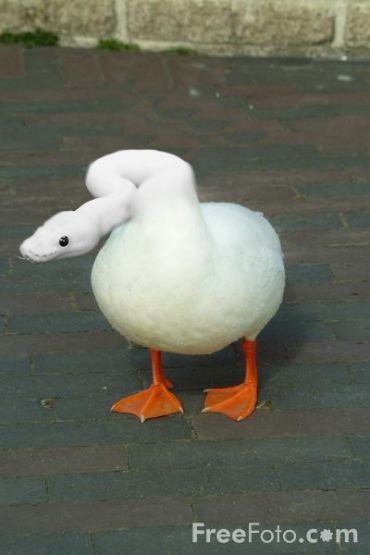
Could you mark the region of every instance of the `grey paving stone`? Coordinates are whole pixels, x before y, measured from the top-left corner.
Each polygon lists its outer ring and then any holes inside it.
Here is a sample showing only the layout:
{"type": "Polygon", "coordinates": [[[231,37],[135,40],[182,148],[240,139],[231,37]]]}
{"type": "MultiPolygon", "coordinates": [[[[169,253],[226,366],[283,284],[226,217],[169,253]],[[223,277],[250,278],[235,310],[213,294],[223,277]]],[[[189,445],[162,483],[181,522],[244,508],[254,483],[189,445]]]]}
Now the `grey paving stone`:
{"type": "Polygon", "coordinates": [[[42,421],[55,420],[55,413],[52,407],[53,400],[46,399],[46,406],[42,405],[43,400],[40,398],[25,398],[16,394],[15,395],[1,399],[0,404],[0,419],[2,424],[9,423],[23,422],[42,421]]]}
{"type": "MultiPolygon", "coordinates": [[[[268,385],[274,383],[282,385],[285,383],[296,387],[300,386],[305,387],[305,384],[326,383],[333,384],[348,384],[353,383],[355,369],[352,370],[352,365],[348,365],[344,363],[320,364],[293,364],[289,363],[280,365],[276,364],[265,364],[259,369],[260,379],[261,383],[268,385]]],[[[361,365],[358,366],[363,369],[361,365]]]]}
{"type": "Polygon", "coordinates": [[[352,379],[354,379],[357,383],[370,384],[370,363],[366,362],[362,362],[364,363],[352,364],[348,365],[348,370],[350,374],[352,379]]]}
{"type": "Polygon", "coordinates": [[[0,227],[0,240],[11,239],[19,239],[21,240],[30,235],[34,232],[34,226],[27,224],[17,224],[19,225],[11,224],[2,224],[0,227]]]}
{"type": "Polygon", "coordinates": [[[342,226],[339,216],[336,214],[317,214],[313,215],[303,214],[285,215],[273,216],[270,220],[275,229],[280,233],[286,233],[307,229],[336,229],[342,226]]]}
{"type": "Polygon", "coordinates": [[[192,416],[196,414],[200,414],[204,406],[204,396],[199,389],[185,389],[187,390],[181,389],[181,385],[176,383],[176,394],[180,401],[183,407],[186,417],[191,421],[192,416]]]}
{"type": "Polygon", "coordinates": [[[45,502],[47,498],[45,480],[38,477],[18,477],[14,478],[6,477],[0,477],[0,503],[4,505],[31,503],[35,504],[36,503],[45,502]]]}
{"type": "Polygon", "coordinates": [[[280,481],[271,467],[268,462],[258,461],[258,463],[248,464],[240,468],[231,466],[223,467],[217,467],[213,466],[206,468],[205,477],[201,489],[202,493],[212,495],[230,494],[237,492],[270,491],[280,490],[280,481]]]}
{"type": "Polygon", "coordinates": [[[71,260],[63,260],[52,262],[44,266],[32,265],[31,269],[26,262],[21,260],[14,260],[12,267],[12,274],[1,278],[1,285],[2,291],[10,293],[39,291],[50,292],[57,292],[90,291],[90,277],[91,267],[85,258],[83,264],[74,262],[72,258],[72,263],[67,264],[71,260]]]}
{"type": "Polygon", "coordinates": [[[59,474],[83,473],[106,472],[111,471],[124,470],[128,468],[127,454],[123,446],[119,445],[91,445],[83,447],[71,447],[39,448],[29,449],[25,448],[9,449],[0,449],[0,475],[10,477],[39,475],[39,476],[59,474]]]}
{"type": "Polygon", "coordinates": [[[284,304],[279,311],[278,316],[279,320],[295,320],[299,319],[310,320],[317,320],[326,322],[331,321],[338,321],[367,320],[370,312],[370,303],[364,300],[348,299],[343,299],[343,302],[323,302],[311,303],[305,302],[284,304]]]}
{"type": "Polygon", "coordinates": [[[35,293],[12,293],[11,295],[4,293],[0,293],[0,305],[4,313],[9,315],[20,314],[24,315],[36,313],[43,313],[68,312],[75,311],[75,307],[73,305],[73,297],[67,293],[62,294],[44,293],[37,292],[35,293]]]}
{"type": "Polygon", "coordinates": [[[62,78],[58,62],[57,52],[55,49],[49,48],[45,50],[41,48],[37,48],[33,51],[26,50],[24,54],[26,75],[32,76],[32,78],[37,80],[40,87],[45,86],[53,88],[61,84],[62,78]]]}
{"type": "Polygon", "coordinates": [[[64,375],[66,374],[53,374],[21,377],[17,376],[12,377],[7,376],[3,376],[1,380],[1,390],[0,397],[16,396],[18,395],[27,398],[39,398],[71,396],[87,397],[92,395],[104,397],[106,395],[112,393],[118,396],[126,392],[126,394],[141,387],[141,383],[135,374],[132,370],[123,371],[104,374],[103,372],[90,374],[88,380],[83,373],[64,375]]]}
{"type": "MultiPolygon", "coordinates": [[[[37,179],[44,179],[53,178],[57,173],[60,178],[83,178],[83,172],[80,164],[65,164],[58,166],[50,166],[38,165],[31,167],[13,166],[0,168],[0,179],[6,181],[12,180],[12,182],[23,181],[30,178],[37,179]]],[[[19,102],[17,102],[14,108],[16,112],[27,110],[26,106],[21,106],[19,102]]],[[[28,108],[32,113],[34,106],[36,112],[38,112],[37,107],[31,102],[28,108]]],[[[55,106],[51,106],[51,112],[55,111],[55,106]]],[[[0,108],[0,115],[1,113],[1,106],[0,108]]]]}
{"type": "Polygon", "coordinates": [[[179,439],[190,438],[191,434],[190,426],[183,417],[176,415],[170,418],[149,422],[145,427],[134,417],[122,415],[113,415],[105,420],[71,421],[44,423],[21,423],[17,425],[7,425],[1,427],[2,447],[7,448],[32,447],[77,446],[113,444],[124,444],[134,442],[160,441],[164,435],[169,439],[179,439]]]}
{"type": "Polygon", "coordinates": [[[141,389],[139,385],[133,390],[125,391],[121,388],[117,388],[115,392],[112,391],[107,394],[104,390],[101,395],[92,395],[87,397],[81,396],[65,397],[57,398],[53,404],[56,418],[63,421],[68,420],[78,420],[115,418],[117,415],[111,415],[110,410],[113,404],[125,395],[132,393],[141,389]]]}
{"type": "Polygon", "coordinates": [[[89,535],[87,534],[80,534],[71,533],[67,534],[55,534],[19,536],[9,537],[3,536],[0,540],[0,550],[3,555],[71,555],[77,553],[80,555],[93,555],[93,551],[89,535]]]}
{"type": "Polygon", "coordinates": [[[349,183],[343,182],[341,183],[329,183],[300,185],[298,188],[300,193],[305,194],[311,197],[326,197],[331,198],[342,197],[346,198],[351,197],[366,197],[370,196],[370,190],[369,183],[365,182],[353,182],[349,183]]]}
{"type": "Polygon", "coordinates": [[[261,360],[268,356],[269,362],[281,362],[294,359],[297,364],[318,363],[330,363],[334,362],[343,363],[355,363],[369,360],[370,354],[370,342],[349,340],[345,341],[333,341],[307,342],[272,344],[260,345],[260,356],[261,360]]]}
{"type": "Polygon", "coordinates": [[[319,323],[305,320],[304,316],[300,319],[284,321],[283,324],[278,317],[267,325],[261,333],[259,337],[262,343],[277,342],[290,342],[294,343],[303,341],[310,342],[317,342],[331,340],[333,337],[332,331],[329,327],[319,323]]]}
{"type": "Polygon", "coordinates": [[[9,535],[48,534],[71,531],[89,532],[116,529],[142,527],[144,523],[147,526],[178,525],[188,524],[192,522],[194,517],[189,500],[178,497],[162,497],[158,498],[134,499],[112,499],[108,501],[44,503],[33,506],[31,511],[28,505],[0,507],[0,531],[9,535]]]}
{"type": "MultiPolygon", "coordinates": [[[[66,136],[88,137],[111,136],[118,136],[122,134],[122,126],[118,123],[108,122],[103,125],[96,124],[92,124],[88,127],[82,127],[76,123],[62,123],[55,126],[54,132],[58,137],[62,138],[66,136]]],[[[43,125],[37,125],[38,132],[41,132],[50,128],[50,124],[43,125]]]]}
{"type": "Polygon", "coordinates": [[[32,333],[67,332],[98,330],[102,331],[112,329],[104,317],[99,313],[84,311],[83,312],[46,314],[40,315],[35,314],[24,316],[15,316],[10,318],[8,327],[9,333],[32,333]]]}
{"type": "Polygon", "coordinates": [[[353,491],[345,489],[336,491],[299,491],[263,492],[244,494],[237,494],[221,497],[204,497],[194,501],[194,511],[199,521],[208,521],[222,525],[233,523],[268,520],[282,523],[287,522],[305,522],[330,519],[331,520],[344,520],[351,514],[352,519],[367,519],[370,500],[370,493],[366,490],[353,491]]]}
{"type": "Polygon", "coordinates": [[[355,453],[358,457],[366,459],[370,457],[370,436],[366,435],[356,435],[354,434],[350,436],[350,441],[353,447],[355,453]]]}
{"type": "Polygon", "coordinates": [[[202,468],[213,469],[233,467],[242,469],[251,465],[257,468],[261,464],[283,462],[305,461],[310,462],[330,460],[350,460],[354,457],[346,439],[339,437],[306,437],[298,438],[278,437],[276,438],[251,438],[247,440],[236,440],[228,439],[224,448],[220,449],[220,441],[179,441],[175,443],[164,442],[155,444],[133,445],[128,447],[129,466],[135,469],[153,468],[171,468],[175,465],[179,468],[202,468]]]}
{"type": "Polygon", "coordinates": [[[367,320],[356,321],[348,322],[332,323],[331,327],[335,336],[337,340],[349,340],[353,339],[359,341],[370,341],[370,319],[367,320]]]}
{"type": "MultiPolygon", "coordinates": [[[[285,294],[286,302],[291,302],[295,303],[299,300],[305,301],[309,300],[318,302],[324,299],[327,301],[340,301],[346,298],[351,299],[368,300],[370,293],[369,287],[365,280],[361,282],[356,281],[352,282],[340,283],[337,280],[335,283],[322,285],[316,284],[288,284],[285,294]]],[[[352,274],[352,278],[356,278],[356,274],[352,274]]]]}
{"type": "Polygon", "coordinates": [[[370,406],[370,400],[367,392],[364,388],[362,384],[352,383],[348,384],[344,383],[321,383],[318,389],[317,382],[313,381],[312,383],[306,383],[304,387],[293,384],[282,387],[276,384],[267,385],[260,393],[261,398],[265,397],[271,400],[272,404],[275,409],[291,409],[314,408],[335,408],[346,407],[351,408],[361,407],[365,408],[370,406]]]}
{"type": "Polygon", "coordinates": [[[307,265],[303,264],[296,266],[289,266],[287,270],[287,281],[293,283],[321,283],[330,282],[333,277],[332,273],[328,265],[307,265]]]}
{"type": "Polygon", "coordinates": [[[350,226],[355,227],[369,227],[370,225],[370,214],[368,213],[346,213],[345,216],[346,220],[349,224],[350,226]]]}
{"type": "Polygon", "coordinates": [[[370,478],[370,464],[366,464],[355,462],[350,463],[324,462],[322,463],[294,463],[286,465],[275,465],[274,467],[281,481],[281,485],[284,490],[288,489],[317,490],[327,490],[369,488],[370,478]]]}
{"type": "Polygon", "coordinates": [[[2,45],[1,57],[2,67],[1,76],[7,76],[13,78],[18,78],[23,76],[24,72],[24,65],[23,46],[19,45],[2,45]]]}
{"type": "MultiPolygon", "coordinates": [[[[333,117],[338,116],[344,113],[350,114],[356,111],[355,107],[348,106],[345,108],[339,105],[323,105],[317,106],[305,106],[293,107],[282,109],[281,107],[277,108],[264,108],[257,111],[255,116],[263,118],[277,118],[284,120],[293,120],[317,118],[333,117]]],[[[363,113],[368,115],[368,109],[364,107],[363,113]]]]}
{"type": "Polygon", "coordinates": [[[2,356],[0,360],[0,374],[6,374],[17,375],[22,375],[26,374],[29,370],[29,362],[28,357],[24,356],[2,356]]]}
{"type": "MultiPolygon", "coordinates": [[[[104,99],[96,98],[98,99],[77,100],[73,99],[67,100],[60,100],[26,101],[22,104],[23,110],[30,114],[64,113],[77,112],[85,113],[104,112],[122,113],[121,111],[128,108],[130,103],[122,99],[104,99]]],[[[8,102],[7,106],[10,113],[20,113],[21,109],[19,102],[8,102]]],[[[53,78],[50,79],[53,83],[53,78]]]]}
{"type": "Polygon", "coordinates": [[[123,376],[125,371],[132,369],[128,350],[101,350],[93,352],[84,351],[77,354],[68,352],[46,354],[42,354],[35,357],[34,365],[36,374],[53,373],[61,374],[66,373],[90,373],[99,372],[103,373],[108,372],[122,372],[123,376]]]}
{"type": "Polygon", "coordinates": [[[21,355],[27,355],[31,353],[35,355],[52,353],[71,352],[78,353],[87,351],[91,352],[103,350],[121,349],[125,342],[117,332],[113,331],[87,331],[83,332],[72,332],[68,333],[58,332],[47,334],[7,334],[0,337],[0,348],[5,356],[21,355]]]}
{"type": "Polygon", "coordinates": [[[0,275],[3,276],[7,273],[8,269],[8,260],[4,258],[0,258],[0,275]]]}
{"type": "Polygon", "coordinates": [[[44,152],[49,150],[51,152],[58,148],[60,142],[54,130],[50,129],[41,134],[41,133],[36,136],[32,130],[25,128],[21,128],[6,134],[1,143],[0,150],[9,150],[21,152],[25,150],[31,150],[44,152]]]}
{"type": "Polygon", "coordinates": [[[161,468],[154,468],[149,471],[131,471],[108,473],[53,476],[48,479],[48,489],[50,497],[53,501],[82,500],[102,500],[120,498],[124,499],[137,498],[179,496],[192,496],[198,494],[202,489],[205,476],[199,469],[167,469],[165,474],[161,468]]]}
{"type": "Polygon", "coordinates": [[[93,474],[66,476],[56,476],[48,479],[48,489],[50,497],[55,501],[81,499],[94,499],[129,498],[177,495],[188,496],[210,494],[214,495],[239,491],[279,490],[280,484],[274,472],[268,464],[259,462],[258,465],[246,465],[239,469],[232,466],[219,468],[214,467],[196,468],[166,468],[166,472],[159,466],[154,466],[149,470],[93,474]]]}
{"type": "MultiPolygon", "coordinates": [[[[98,533],[93,535],[97,555],[120,555],[124,546],[132,555],[141,554],[150,546],[150,550],[153,555],[159,555],[175,553],[181,555],[186,555],[191,551],[193,553],[207,553],[207,547],[203,545],[199,548],[191,543],[191,527],[163,527],[134,529],[128,530],[117,530],[98,533]]],[[[212,554],[216,547],[212,546],[212,554]]]]}
{"type": "Polygon", "coordinates": [[[257,410],[250,419],[244,422],[239,426],[217,414],[207,416],[197,415],[192,417],[192,426],[196,434],[197,438],[211,440],[237,439],[277,437],[328,436],[340,436],[345,433],[354,434],[367,434],[370,426],[370,412],[368,408],[348,408],[344,411],[342,407],[337,409],[332,408],[297,410],[277,410],[271,411],[257,410]]]}

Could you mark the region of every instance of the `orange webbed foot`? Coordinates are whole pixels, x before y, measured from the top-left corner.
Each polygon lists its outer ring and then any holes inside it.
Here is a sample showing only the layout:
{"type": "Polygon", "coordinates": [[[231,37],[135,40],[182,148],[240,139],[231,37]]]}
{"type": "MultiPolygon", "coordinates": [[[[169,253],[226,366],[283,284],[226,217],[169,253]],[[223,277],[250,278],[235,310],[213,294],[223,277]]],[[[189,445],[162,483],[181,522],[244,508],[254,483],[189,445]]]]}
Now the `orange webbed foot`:
{"type": "Polygon", "coordinates": [[[134,414],[143,422],[147,419],[163,416],[179,412],[184,413],[183,408],[178,400],[167,388],[165,383],[163,382],[157,384],[153,384],[148,388],[133,395],[121,399],[112,406],[111,410],[114,412],[134,414]]]}
{"type": "Polygon", "coordinates": [[[230,418],[237,421],[245,419],[254,411],[257,400],[257,388],[256,384],[246,382],[239,385],[231,387],[223,388],[206,389],[205,407],[201,412],[210,412],[221,413],[230,418]]]}

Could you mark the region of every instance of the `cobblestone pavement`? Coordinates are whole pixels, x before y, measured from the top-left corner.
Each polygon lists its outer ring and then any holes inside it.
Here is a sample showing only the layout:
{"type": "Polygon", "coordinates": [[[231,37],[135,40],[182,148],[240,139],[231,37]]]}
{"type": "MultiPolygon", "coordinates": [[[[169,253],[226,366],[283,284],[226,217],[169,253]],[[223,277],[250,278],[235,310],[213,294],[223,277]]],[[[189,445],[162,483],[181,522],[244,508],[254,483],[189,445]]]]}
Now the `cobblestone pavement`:
{"type": "Polygon", "coordinates": [[[221,59],[172,55],[108,53],[89,50],[0,48],[1,134],[0,304],[2,317],[1,354],[1,448],[0,517],[2,555],[29,555],[202,554],[369,553],[370,483],[370,286],[370,229],[370,64],[289,60],[221,59]],[[242,363],[237,344],[209,357],[165,356],[165,366],[187,413],[141,424],[134,418],[109,413],[112,402],[149,382],[149,360],[145,349],[127,349],[122,338],[112,331],[97,309],[88,284],[93,255],[37,266],[17,259],[17,245],[53,212],[76,207],[89,198],[82,183],[87,163],[108,152],[131,147],[165,149],[183,155],[197,170],[201,199],[235,201],[264,212],[280,232],[286,256],[288,282],[285,304],[259,340],[260,408],[250,419],[238,424],[218,415],[201,415],[204,387],[237,383],[242,375],[242,363]],[[360,543],[355,546],[331,542],[284,544],[191,544],[191,521],[233,529],[255,521],[268,528],[279,524],[303,533],[307,528],[357,527],[360,543]]]}

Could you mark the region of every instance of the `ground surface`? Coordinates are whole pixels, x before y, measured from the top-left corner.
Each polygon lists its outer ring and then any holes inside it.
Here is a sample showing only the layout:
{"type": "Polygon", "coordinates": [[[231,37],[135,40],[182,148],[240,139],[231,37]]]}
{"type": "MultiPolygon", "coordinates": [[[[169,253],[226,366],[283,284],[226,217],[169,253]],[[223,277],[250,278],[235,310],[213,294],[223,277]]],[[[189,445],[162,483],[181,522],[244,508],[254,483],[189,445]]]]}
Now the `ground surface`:
{"type": "Polygon", "coordinates": [[[352,553],[369,554],[370,480],[370,286],[370,232],[370,63],[271,61],[111,53],[54,49],[0,48],[1,130],[1,276],[0,298],[3,332],[1,338],[1,445],[0,518],[2,555],[78,555],[226,553],[352,553]],[[278,315],[262,334],[259,347],[261,408],[248,420],[237,424],[217,415],[201,415],[204,387],[236,383],[242,378],[241,359],[236,345],[211,357],[165,357],[165,366],[187,413],[141,424],[135,418],[109,414],[111,403],[149,382],[149,362],[145,350],[129,349],[98,312],[90,291],[89,276],[93,255],[44,265],[31,265],[17,258],[17,245],[53,212],[76,207],[88,199],[82,182],[87,164],[104,153],[131,147],[167,149],[184,156],[198,171],[201,199],[237,201],[265,213],[281,233],[288,272],[286,300],[278,315]],[[230,529],[260,521],[261,528],[281,525],[303,533],[309,528],[357,527],[361,543],[351,546],[330,542],[286,544],[191,544],[190,524],[193,520],[230,529]]]}

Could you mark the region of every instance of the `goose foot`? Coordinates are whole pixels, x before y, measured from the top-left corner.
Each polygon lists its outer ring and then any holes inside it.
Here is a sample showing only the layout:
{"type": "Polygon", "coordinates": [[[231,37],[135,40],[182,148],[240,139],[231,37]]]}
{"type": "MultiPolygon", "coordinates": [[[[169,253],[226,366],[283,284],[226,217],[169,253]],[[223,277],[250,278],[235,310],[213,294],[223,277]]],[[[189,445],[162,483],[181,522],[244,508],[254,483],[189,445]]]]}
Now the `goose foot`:
{"type": "Polygon", "coordinates": [[[143,422],[147,419],[163,416],[179,412],[184,413],[183,409],[177,398],[167,389],[166,384],[161,382],[157,384],[153,384],[148,388],[133,395],[121,399],[112,406],[111,411],[114,412],[134,414],[143,422]]]}
{"type": "Polygon", "coordinates": [[[202,411],[203,413],[210,412],[221,413],[230,418],[237,421],[240,421],[246,418],[254,411],[257,400],[257,385],[254,383],[247,383],[245,382],[234,387],[206,389],[205,407],[202,411]]]}

